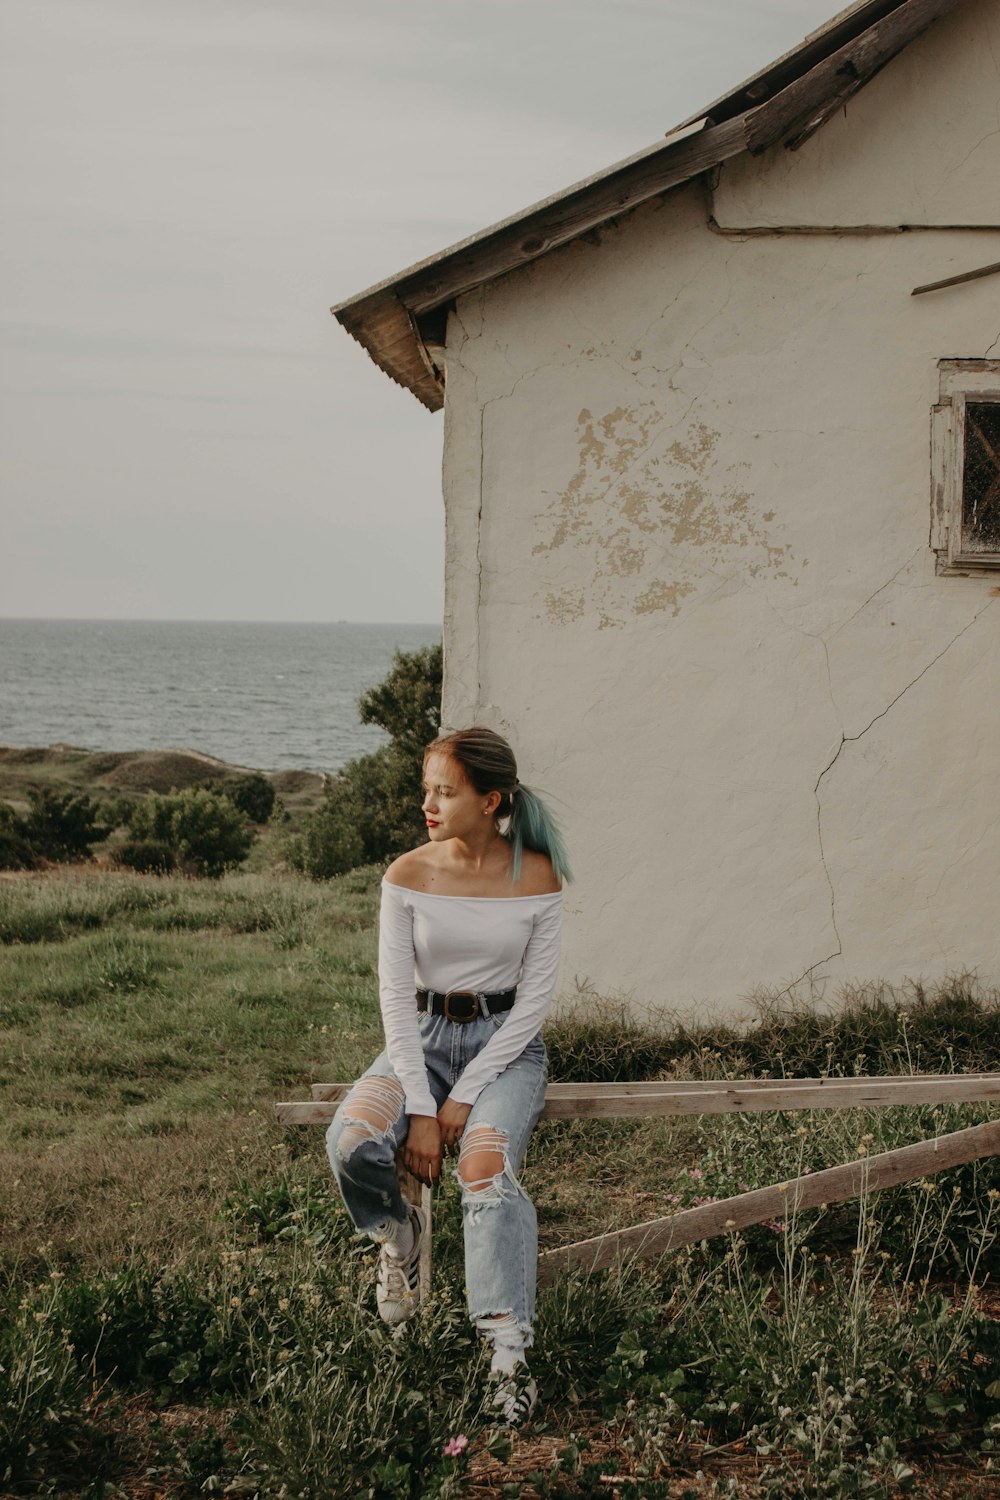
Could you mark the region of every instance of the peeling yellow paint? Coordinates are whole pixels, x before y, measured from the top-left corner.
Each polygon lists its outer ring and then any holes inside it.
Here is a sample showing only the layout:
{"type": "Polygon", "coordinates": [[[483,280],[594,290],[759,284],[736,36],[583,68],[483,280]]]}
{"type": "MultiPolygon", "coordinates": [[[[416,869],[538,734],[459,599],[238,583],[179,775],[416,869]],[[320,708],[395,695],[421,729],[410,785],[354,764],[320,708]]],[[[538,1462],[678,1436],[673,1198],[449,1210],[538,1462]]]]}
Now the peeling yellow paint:
{"type": "Polygon", "coordinates": [[[578,466],[559,493],[553,497],[540,520],[534,554],[542,557],[570,545],[586,566],[581,589],[557,588],[544,595],[546,614],[556,623],[569,623],[594,614],[601,629],[617,626],[638,615],[668,610],[675,616],[705,570],[737,565],[754,578],[766,572],[789,579],[790,548],[775,542],[764,527],[775,520],[775,511],[760,512],[743,478],[749,465],[722,462],[722,434],[696,419],[680,436],[654,402],[618,407],[599,417],[585,407],[578,416],[578,466]]]}
{"type": "Polygon", "coordinates": [[[582,618],[585,611],[585,599],[583,593],[567,589],[557,592],[551,592],[545,596],[546,613],[554,623],[571,623],[582,618]]]}
{"type": "Polygon", "coordinates": [[[644,614],[662,611],[670,608],[674,618],[680,613],[680,600],[694,591],[695,585],[678,583],[669,584],[661,580],[657,580],[648,586],[646,590],[635,599],[635,614],[644,614]]]}

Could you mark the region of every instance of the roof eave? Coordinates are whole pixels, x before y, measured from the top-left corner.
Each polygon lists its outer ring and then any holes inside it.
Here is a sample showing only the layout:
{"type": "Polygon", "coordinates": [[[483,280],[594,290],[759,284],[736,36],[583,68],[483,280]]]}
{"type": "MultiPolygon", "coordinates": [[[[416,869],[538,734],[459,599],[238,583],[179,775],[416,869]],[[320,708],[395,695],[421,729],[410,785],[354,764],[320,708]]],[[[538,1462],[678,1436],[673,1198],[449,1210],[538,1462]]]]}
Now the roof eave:
{"type": "Polygon", "coordinates": [[[758,155],[780,140],[795,149],[934,20],[960,6],[965,0],[860,0],[783,57],[668,136],[628,158],[424,260],[330,309],[385,373],[412,392],[428,409],[439,410],[444,404],[443,375],[436,366],[421,333],[420,322],[471,289],[524,266],[656,196],[745,151],[758,155]],[[755,89],[765,90],[763,102],[752,103],[755,89]]]}

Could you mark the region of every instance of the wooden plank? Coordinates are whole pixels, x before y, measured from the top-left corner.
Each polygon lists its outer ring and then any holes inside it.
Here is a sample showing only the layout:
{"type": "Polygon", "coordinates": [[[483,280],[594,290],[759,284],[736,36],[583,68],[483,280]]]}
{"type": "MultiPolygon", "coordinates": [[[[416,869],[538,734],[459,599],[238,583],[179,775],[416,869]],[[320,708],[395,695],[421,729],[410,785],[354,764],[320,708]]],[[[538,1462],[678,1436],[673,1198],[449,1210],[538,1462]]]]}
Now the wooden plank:
{"type": "Polygon", "coordinates": [[[400,1186],[404,1199],[420,1207],[423,1211],[426,1231],[422,1239],[418,1266],[419,1283],[421,1298],[430,1296],[432,1268],[433,1191],[411,1173],[397,1159],[397,1170],[400,1186]]]}
{"type": "MultiPolygon", "coordinates": [[[[635,1094],[660,1093],[669,1090],[679,1093],[734,1088],[765,1091],[793,1086],[838,1087],[848,1084],[866,1084],[976,1076],[1000,1080],[1000,1073],[966,1074],[947,1074],[935,1071],[930,1073],[911,1073],[896,1075],[864,1075],[860,1077],[844,1077],[837,1075],[752,1079],[672,1079],[615,1081],[606,1083],[554,1083],[547,1086],[546,1099],[598,1096],[617,1093],[635,1094]]],[[[313,1085],[314,1092],[324,1085],[313,1085]]]]}
{"type": "Polygon", "coordinates": [[[745,149],[742,116],[679,140],[665,139],[508,218],[331,308],[332,313],[357,338],[367,305],[381,305],[390,292],[418,316],[484,282],[526,264],[641,203],[684,182],[745,149]]]}
{"type": "Polygon", "coordinates": [[[961,284],[1000,272],[1000,261],[963,273],[934,282],[921,285],[913,289],[910,295],[915,296],[961,284]]]}
{"type": "Polygon", "coordinates": [[[746,145],[753,155],[759,155],[797,127],[799,135],[810,126],[810,115],[819,113],[832,102],[856,90],[937,19],[956,9],[965,0],[909,0],[796,78],[772,98],[748,113],[746,121],[746,145]]]}
{"type": "MultiPolygon", "coordinates": [[[[975,1074],[929,1074],[888,1077],[710,1081],[690,1080],[651,1081],[621,1084],[555,1084],[548,1087],[542,1119],[652,1117],[701,1114],[754,1113],[778,1110],[872,1108],[939,1103],[985,1101],[1000,1098],[1000,1073],[975,1074]]],[[[349,1090],[350,1084],[314,1084],[312,1100],[281,1102],[275,1106],[278,1121],[288,1124],[325,1124],[331,1121],[337,1104],[349,1090]]]]}
{"type": "Polygon", "coordinates": [[[629,1094],[616,1093],[587,1097],[546,1099],[543,1118],[608,1118],[755,1113],[782,1110],[871,1108],[1000,1099],[1000,1076],[966,1075],[961,1077],[926,1080],[853,1080],[840,1083],[801,1084],[765,1089],[741,1086],[680,1092],[668,1089],[660,1093],[629,1094]]]}
{"type": "Polygon", "coordinates": [[[444,401],[443,388],[424,355],[423,341],[413,316],[390,288],[374,296],[365,294],[360,302],[349,304],[342,312],[332,308],[341,323],[364,348],[375,363],[397,383],[413,392],[428,409],[434,411],[441,409],[444,401]]]}
{"type": "Polygon", "coordinates": [[[845,44],[907,0],[859,0],[807,35],[804,40],[772,62],[764,69],[741,83],[702,109],[700,113],[717,120],[729,118],[747,107],[774,96],[793,79],[800,76],[831,52],[845,44]]]}
{"type": "Polygon", "coordinates": [[[289,1125],[328,1125],[334,1117],[337,1101],[309,1100],[311,1101],[282,1101],[275,1104],[275,1114],[279,1123],[289,1125]]]}
{"type": "MultiPolygon", "coordinates": [[[[792,1086],[837,1087],[847,1084],[863,1084],[936,1080],[954,1078],[1000,1079],[1000,1073],[958,1074],[931,1072],[894,1075],[865,1075],[859,1078],[830,1075],[818,1077],[800,1077],[792,1076],[758,1079],[677,1079],[635,1080],[604,1082],[558,1082],[547,1085],[546,1100],[597,1097],[614,1094],[636,1095],[674,1091],[678,1093],[735,1088],[746,1090],[770,1090],[792,1086]]],[[[311,1094],[314,1099],[339,1101],[350,1090],[351,1083],[312,1083],[311,1094]]]]}
{"type": "Polygon", "coordinates": [[[578,1266],[588,1272],[607,1267],[625,1253],[648,1259],[689,1243],[745,1228],[768,1219],[785,1220],[790,1213],[848,1199],[921,1178],[987,1156],[1000,1155],[1000,1124],[998,1120],[774,1185],[542,1253],[539,1259],[539,1283],[550,1281],[559,1271],[578,1266]]]}

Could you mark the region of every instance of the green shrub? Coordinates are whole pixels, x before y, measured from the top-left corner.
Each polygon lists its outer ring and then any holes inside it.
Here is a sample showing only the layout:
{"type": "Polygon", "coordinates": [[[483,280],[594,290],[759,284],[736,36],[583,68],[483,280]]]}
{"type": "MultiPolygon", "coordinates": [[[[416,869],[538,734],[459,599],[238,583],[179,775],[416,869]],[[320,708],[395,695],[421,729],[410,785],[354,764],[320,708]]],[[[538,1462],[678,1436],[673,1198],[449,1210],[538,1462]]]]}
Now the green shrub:
{"type": "Polygon", "coordinates": [[[397,650],[391,671],[383,681],[360,697],[358,706],[362,723],[378,725],[388,733],[395,747],[420,767],[424,748],[435,736],[439,730],[443,664],[443,650],[440,644],[406,653],[397,650]]]}
{"type": "Polygon", "coordinates": [[[275,791],[271,782],[261,772],[251,772],[222,783],[218,790],[226,797],[252,822],[258,824],[266,823],[271,816],[275,802],[275,791]]]}
{"type": "Polygon", "coordinates": [[[54,1449],[71,1445],[79,1425],[85,1383],[72,1347],[54,1314],[59,1289],[53,1289],[32,1305],[25,1298],[18,1306],[11,1297],[7,1309],[0,1308],[0,1486],[37,1472],[46,1455],[54,1449]]]}
{"type": "Polygon", "coordinates": [[[25,835],[22,821],[8,804],[0,802],[0,869],[6,870],[35,868],[37,862],[35,854],[25,835]]]}
{"type": "Polygon", "coordinates": [[[304,823],[302,833],[288,844],[289,862],[315,878],[328,878],[364,863],[383,863],[426,839],[426,829],[419,805],[423,750],[439,729],[443,651],[437,646],[395,655],[393,668],[383,682],[358,699],[361,721],[378,725],[392,737],[389,745],[348,762],[339,776],[328,784],[322,806],[304,823]]]}
{"type": "Polygon", "coordinates": [[[110,829],[99,821],[101,808],[86,795],[43,789],[29,792],[30,810],[19,826],[24,838],[36,854],[52,860],[76,860],[88,858],[93,844],[106,837],[110,829]]]}
{"type": "Polygon", "coordinates": [[[217,795],[203,788],[190,788],[166,796],[150,793],[133,811],[131,827],[134,841],[166,844],[173,852],[178,862],[204,876],[217,877],[246,858],[253,841],[253,834],[246,830],[243,816],[227,797],[217,795]]]}
{"type": "Polygon", "coordinates": [[[159,840],[131,839],[114,852],[114,864],[142,873],[164,874],[174,869],[176,862],[175,854],[169,843],[159,840]]]}

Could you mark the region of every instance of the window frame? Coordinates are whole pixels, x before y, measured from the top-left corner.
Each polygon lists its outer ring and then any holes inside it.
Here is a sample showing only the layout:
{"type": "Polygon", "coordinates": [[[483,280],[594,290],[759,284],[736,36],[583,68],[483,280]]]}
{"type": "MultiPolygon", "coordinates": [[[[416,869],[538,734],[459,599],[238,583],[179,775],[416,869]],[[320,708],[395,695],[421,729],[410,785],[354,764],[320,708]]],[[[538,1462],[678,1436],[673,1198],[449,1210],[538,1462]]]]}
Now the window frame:
{"type": "Polygon", "coordinates": [[[932,502],[930,544],[936,555],[936,573],[940,576],[995,576],[1000,567],[1000,552],[963,552],[961,548],[962,534],[966,407],[971,402],[1000,403],[1000,359],[943,359],[938,361],[939,381],[939,402],[931,410],[931,446],[932,502]]]}

